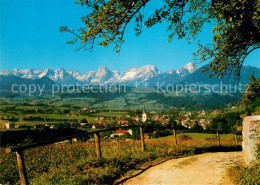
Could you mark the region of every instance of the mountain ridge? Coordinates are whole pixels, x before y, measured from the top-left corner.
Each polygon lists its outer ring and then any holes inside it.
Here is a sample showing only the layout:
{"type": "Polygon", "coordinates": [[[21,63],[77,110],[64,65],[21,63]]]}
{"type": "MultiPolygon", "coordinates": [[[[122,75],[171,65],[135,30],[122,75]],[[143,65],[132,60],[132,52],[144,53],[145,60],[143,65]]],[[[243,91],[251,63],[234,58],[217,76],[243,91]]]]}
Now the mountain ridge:
{"type": "MultiPolygon", "coordinates": [[[[132,85],[135,83],[140,83],[147,82],[151,86],[156,86],[159,82],[159,84],[164,83],[164,85],[170,84],[185,83],[207,83],[211,84],[216,83],[225,82],[227,78],[219,79],[215,77],[208,78],[209,72],[202,74],[201,73],[203,67],[199,68],[193,63],[189,63],[178,69],[174,69],[162,73],[156,66],[150,64],[140,67],[134,67],[125,69],[121,74],[116,70],[111,70],[105,66],[100,66],[97,71],[90,71],[86,73],[82,74],[75,70],[66,70],[62,68],[56,70],[48,69],[23,69],[3,70],[0,73],[0,75],[7,76],[14,76],[26,79],[36,80],[41,78],[46,77],[58,84],[92,84],[119,84],[132,85]]],[[[258,77],[260,73],[260,69],[255,67],[247,66],[243,66],[241,70],[241,82],[246,83],[248,82],[248,76],[252,74],[253,70],[258,77]]]]}
{"type": "MultiPolygon", "coordinates": [[[[77,83],[100,84],[115,84],[122,83],[129,84],[135,82],[143,82],[162,74],[156,66],[149,64],[146,65],[141,67],[134,67],[125,69],[123,73],[120,74],[117,70],[111,70],[105,66],[100,66],[97,71],[90,71],[86,73],[82,74],[75,70],[66,70],[62,68],[56,70],[48,69],[50,68],[44,69],[23,69],[3,70],[0,73],[0,75],[15,76],[28,79],[39,79],[43,77],[47,77],[56,83],[61,84],[73,84],[77,83]]],[[[195,69],[188,69],[194,72],[197,68],[195,64],[189,63],[190,67],[195,69]]],[[[184,67],[188,65],[188,64],[178,70],[185,71],[185,75],[187,73],[187,69],[184,67]]],[[[171,70],[176,72],[177,70],[171,70]]]]}

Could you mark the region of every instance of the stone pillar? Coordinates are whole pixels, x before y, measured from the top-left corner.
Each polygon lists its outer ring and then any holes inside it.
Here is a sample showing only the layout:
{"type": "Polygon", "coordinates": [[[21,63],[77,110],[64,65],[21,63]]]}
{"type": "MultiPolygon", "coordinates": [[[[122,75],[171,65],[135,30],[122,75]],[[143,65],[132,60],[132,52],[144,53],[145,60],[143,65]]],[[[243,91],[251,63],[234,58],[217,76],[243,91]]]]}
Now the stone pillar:
{"type": "Polygon", "coordinates": [[[247,116],[249,117],[245,117],[243,121],[243,133],[242,131],[243,139],[242,145],[243,151],[243,157],[244,163],[248,166],[257,161],[259,161],[259,158],[260,154],[258,153],[260,149],[260,116],[247,116]]]}

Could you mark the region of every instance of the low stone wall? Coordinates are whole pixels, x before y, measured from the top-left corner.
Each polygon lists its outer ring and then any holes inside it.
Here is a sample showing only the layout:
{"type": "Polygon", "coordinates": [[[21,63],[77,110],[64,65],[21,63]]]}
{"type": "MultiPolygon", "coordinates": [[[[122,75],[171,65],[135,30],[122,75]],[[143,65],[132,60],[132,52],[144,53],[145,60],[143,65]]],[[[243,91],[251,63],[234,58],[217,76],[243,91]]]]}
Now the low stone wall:
{"type": "Polygon", "coordinates": [[[260,143],[260,116],[249,116],[245,118],[244,117],[243,124],[243,133],[242,131],[243,137],[242,147],[243,149],[243,159],[245,164],[249,166],[254,163],[254,162],[259,161],[260,143]]]}

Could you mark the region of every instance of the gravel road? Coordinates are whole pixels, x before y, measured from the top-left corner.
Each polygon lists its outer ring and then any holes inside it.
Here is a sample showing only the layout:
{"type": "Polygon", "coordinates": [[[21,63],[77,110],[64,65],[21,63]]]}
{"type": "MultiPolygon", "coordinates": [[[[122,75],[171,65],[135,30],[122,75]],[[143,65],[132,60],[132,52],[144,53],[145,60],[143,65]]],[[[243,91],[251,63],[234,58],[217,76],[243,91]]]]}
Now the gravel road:
{"type": "Polygon", "coordinates": [[[203,154],[182,158],[170,160],[158,165],[151,168],[139,175],[131,179],[128,180],[123,184],[128,185],[153,185],[157,184],[188,185],[228,185],[232,184],[229,180],[227,173],[227,168],[234,164],[242,162],[242,152],[220,152],[218,153],[209,153],[203,154]]]}

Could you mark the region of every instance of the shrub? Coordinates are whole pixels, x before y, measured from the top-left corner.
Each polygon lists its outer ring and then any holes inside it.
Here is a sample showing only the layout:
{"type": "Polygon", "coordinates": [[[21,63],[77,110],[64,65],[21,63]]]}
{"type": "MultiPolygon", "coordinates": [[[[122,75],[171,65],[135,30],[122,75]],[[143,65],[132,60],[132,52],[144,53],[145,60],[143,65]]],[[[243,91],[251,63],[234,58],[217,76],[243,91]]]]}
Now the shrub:
{"type": "Polygon", "coordinates": [[[179,136],[179,139],[182,140],[190,140],[194,139],[190,136],[185,134],[183,134],[179,136]]]}
{"type": "Polygon", "coordinates": [[[240,185],[255,185],[260,184],[260,163],[256,163],[250,167],[245,167],[241,165],[238,165],[233,167],[229,169],[229,174],[231,178],[231,179],[235,184],[240,185]]]}
{"type": "MultiPolygon", "coordinates": [[[[229,169],[229,174],[233,182],[238,185],[256,185],[260,184],[260,161],[258,160],[257,162],[250,167],[246,167],[240,164],[241,165],[237,165],[229,169]]],[[[258,157],[259,160],[260,151],[260,148],[259,147],[257,151],[258,157]]]]}

